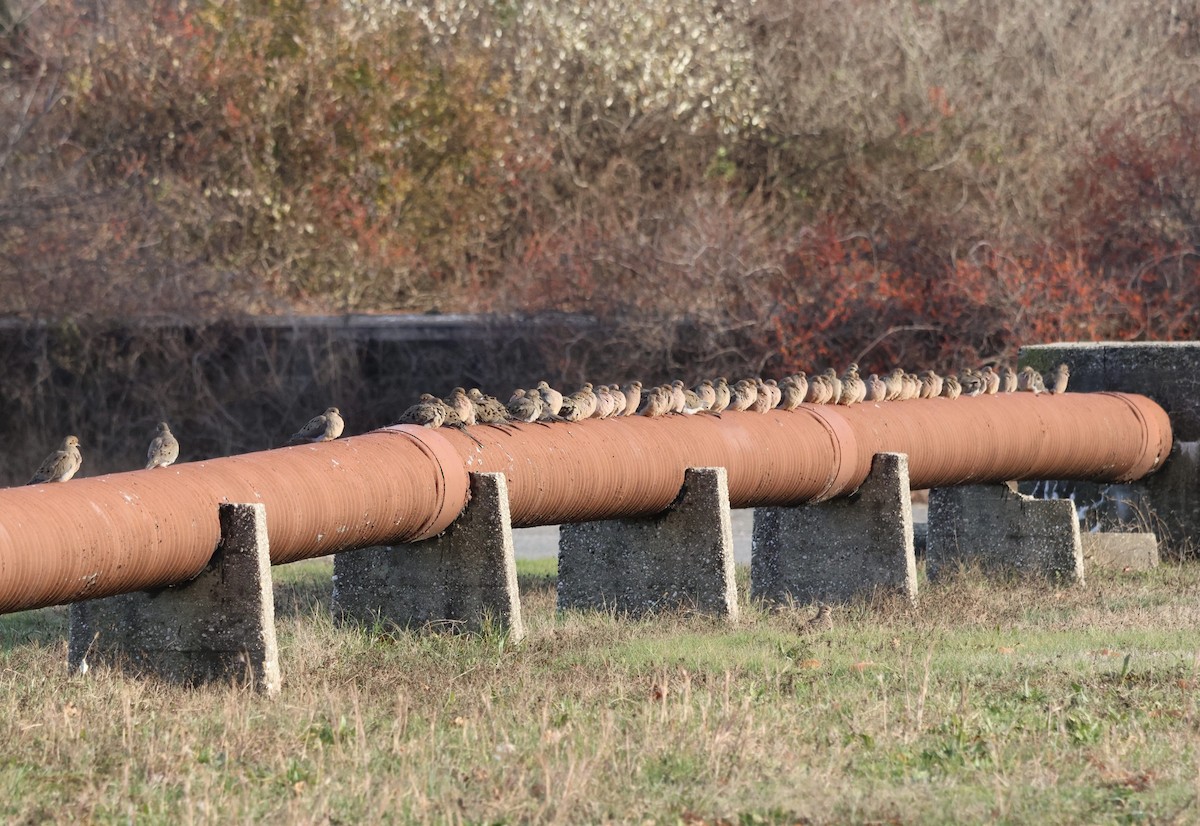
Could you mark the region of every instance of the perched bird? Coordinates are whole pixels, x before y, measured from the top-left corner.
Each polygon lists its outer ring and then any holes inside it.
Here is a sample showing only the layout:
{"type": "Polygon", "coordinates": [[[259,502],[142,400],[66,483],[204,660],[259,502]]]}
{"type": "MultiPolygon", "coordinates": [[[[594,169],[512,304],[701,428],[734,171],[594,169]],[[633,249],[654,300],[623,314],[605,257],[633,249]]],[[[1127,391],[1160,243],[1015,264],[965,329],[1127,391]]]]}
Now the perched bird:
{"type": "Polygon", "coordinates": [[[450,409],[445,403],[431,394],[425,393],[420,396],[418,402],[411,406],[402,413],[398,420],[397,424],[409,424],[433,428],[441,427],[445,423],[447,413],[450,409]]]}
{"type": "Polygon", "coordinates": [[[876,374],[871,374],[865,383],[865,389],[864,400],[872,402],[885,401],[887,394],[887,384],[876,374]]]}
{"type": "Polygon", "coordinates": [[[1041,374],[1036,371],[1028,365],[1022,368],[1017,377],[1017,390],[1020,392],[1032,392],[1036,394],[1044,390],[1044,383],[1041,374]]]}
{"type": "Polygon", "coordinates": [[[614,384],[609,387],[609,392],[614,404],[613,417],[618,417],[623,416],[628,401],[619,384],[614,384]]]}
{"type": "Polygon", "coordinates": [[[677,414],[682,414],[686,405],[683,382],[680,380],[675,380],[671,384],[666,386],[666,390],[670,393],[671,412],[677,414]]]}
{"type": "Polygon", "coordinates": [[[829,404],[839,405],[843,391],[843,385],[834,368],[829,367],[822,373],[830,390],[829,404]]]}
{"type": "Polygon", "coordinates": [[[852,363],[845,372],[841,378],[843,389],[842,396],[838,403],[847,406],[862,402],[866,395],[866,387],[859,375],[859,369],[857,363],[852,363]]]}
{"type": "Polygon", "coordinates": [[[179,444],[171,432],[166,422],[160,422],[157,426],[157,433],[150,443],[147,454],[147,463],[144,469],[151,469],[157,467],[167,467],[177,460],[179,452],[179,444]]]}
{"type": "Polygon", "coordinates": [[[1068,365],[1064,363],[1060,364],[1044,376],[1044,386],[1051,394],[1061,394],[1066,392],[1070,373],[1068,365]]]}
{"type": "Polygon", "coordinates": [[[922,399],[936,398],[940,396],[943,384],[942,378],[934,370],[930,369],[922,372],[919,376],[921,383],[920,391],[918,397],[922,399]]]}
{"type": "Polygon", "coordinates": [[[334,440],[340,436],[344,428],[344,422],[337,407],[329,407],[323,413],[313,417],[298,431],[291,436],[287,443],[289,445],[312,443],[334,440]]]}
{"type": "Polygon", "coordinates": [[[548,382],[543,380],[538,382],[537,389],[543,400],[545,406],[551,415],[559,415],[563,402],[564,395],[559,391],[549,386],[548,382]]]}
{"type": "Polygon", "coordinates": [[[886,400],[896,400],[900,399],[904,390],[904,368],[896,367],[888,375],[883,377],[887,390],[886,400]]]}
{"type": "Polygon", "coordinates": [[[645,394],[645,403],[640,414],[647,417],[658,417],[665,416],[670,410],[671,403],[670,394],[659,387],[655,387],[645,394]]]}
{"type": "Polygon", "coordinates": [[[769,405],[771,409],[778,407],[781,399],[781,391],[775,379],[766,379],[763,383],[770,395],[770,400],[769,405]]]}
{"type": "Polygon", "coordinates": [[[724,377],[720,377],[714,382],[715,402],[711,405],[710,410],[716,413],[722,412],[728,408],[730,403],[731,394],[727,379],[724,377]]]}
{"type": "Polygon", "coordinates": [[[514,395],[510,400],[507,406],[508,413],[513,421],[529,423],[537,421],[542,413],[544,403],[540,394],[535,390],[528,390],[514,395]]]}
{"type": "Polygon", "coordinates": [[[598,404],[598,399],[593,389],[593,385],[589,382],[585,382],[575,393],[571,394],[575,401],[575,405],[583,414],[582,418],[588,418],[594,416],[596,412],[598,404]]]}
{"type": "Polygon", "coordinates": [[[734,384],[730,389],[730,398],[728,409],[736,411],[744,411],[750,408],[754,403],[757,397],[757,391],[756,386],[747,380],[743,379],[734,384]]]}
{"type": "Polygon", "coordinates": [[[942,396],[949,399],[957,399],[961,393],[961,387],[959,381],[955,376],[951,375],[944,378],[943,385],[942,396]]]}
{"type": "Polygon", "coordinates": [[[26,484],[30,485],[53,482],[64,482],[70,480],[78,471],[82,463],[78,437],[69,434],[63,441],[58,449],[47,456],[26,484]]]}
{"type": "MultiPolygon", "coordinates": [[[[690,389],[684,389],[684,407],[682,412],[686,415],[693,415],[701,413],[707,414],[711,412],[709,408],[696,392],[690,389]]],[[[720,414],[712,414],[718,416],[720,414]]]]}
{"type": "Polygon", "coordinates": [[[826,377],[822,375],[815,375],[810,379],[806,395],[806,402],[814,404],[825,404],[830,400],[831,392],[826,377]]]}
{"type": "Polygon", "coordinates": [[[642,383],[636,380],[627,384],[621,391],[625,397],[625,403],[622,415],[627,416],[631,416],[636,414],[641,403],[642,389],[642,383]]]}
{"type": "Polygon", "coordinates": [[[603,419],[612,418],[617,412],[617,404],[616,397],[608,386],[602,385],[597,392],[598,403],[597,406],[597,417],[603,419]]]}
{"type": "Polygon", "coordinates": [[[769,386],[761,379],[756,379],[754,384],[755,394],[753,401],[747,409],[753,412],[760,413],[765,413],[774,407],[774,396],[769,386]]]}
{"type": "Polygon", "coordinates": [[[559,418],[567,422],[577,422],[586,417],[584,408],[579,406],[578,399],[573,396],[568,396],[563,399],[559,414],[559,418]]]}
{"type": "Polygon", "coordinates": [[[797,387],[802,401],[806,400],[808,393],[809,381],[807,375],[804,371],[801,371],[790,377],[793,384],[797,387]]]}
{"type": "Polygon", "coordinates": [[[984,382],[984,393],[990,395],[994,395],[998,393],[1001,382],[1001,378],[999,373],[995,372],[991,365],[983,367],[982,378],[984,382]]]}
{"type": "Polygon", "coordinates": [[[1009,366],[1004,366],[1001,372],[1001,383],[1000,392],[1007,393],[1016,392],[1018,379],[1015,371],[1009,366]]]}
{"type": "Polygon", "coordinates": [[[959,377],[959,383],[961,387],[962,395],[972,397],[978,396],[983,394],[985,386],[983,376],[970,368],[964,368],[959,377]]]}
{"type": "Polygon", "coordinates": [[[801,633],[811,633],[832,631],[833,626],[832,617],[832,611],[829,605],[823,603],[818,606],[817,614],[802,624],[799,629],[801,633]]]}
{"type": "Polygon", "coordinates": [[[450,395],[444,399],[445,404],[455,412],[463,425],[468,426],[476,424],[477,418],[475,404],[462,387],[455,387],[450,395]]]}
{"type": "Polygon", "coordinates": [[[705,410],[711,410],[717,399],[716,391],[713,382],[708,379],[704,379],[693,387],[693,391],[701,401],[705,410]]]}
{"type": "Polygon", "coordinates": [[[802,389],[791,377],[783,381],[780,385],[781,399],[776,409],[788,411],[795,410],[803,402],[806,388],[802,389]]]}
{"type": "Polygon", "coordinates": [[[506,406],[494,397],[483,394],[478,388],[473,388],[467,393],[475,407],[476,423],[485,424],[501,427],[510,421],[506,406]]]}

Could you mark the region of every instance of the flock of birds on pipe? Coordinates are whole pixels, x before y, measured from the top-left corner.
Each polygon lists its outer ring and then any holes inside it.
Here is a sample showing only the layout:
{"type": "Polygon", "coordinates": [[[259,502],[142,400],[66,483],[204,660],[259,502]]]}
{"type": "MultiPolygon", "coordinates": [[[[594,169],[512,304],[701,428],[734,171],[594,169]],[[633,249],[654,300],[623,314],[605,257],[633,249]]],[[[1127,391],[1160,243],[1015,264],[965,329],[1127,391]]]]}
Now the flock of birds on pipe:
{"type": "MultiPolygon", "coordinates": [[[[793,410],[802,403],[839,405],[923,398],[971,396],[1014,392],[1065,393],[1069,377],[1067,364],[1060,364],[1044,376],[1029,366],[1016,373],[1011,367],[962,370],[959,376],[941,376],[931,369],[915,375],[898,368],[883,377],[873,374],[863,380],[855,363],[840,376],[832,367],[810,378],[803,371],[779,381],[750,378],[730,384],[726,378],[706,379],[689,389],[681,380],[647,389],[638,380],[622,386],[585,384],[574,393],[564,394],[542,381],[533,389],[518,389],[506,403],[477,389],[455,388],[445,400],[427,393],[403,413],[397,423],[431,427],[452,427],[465,432],[468,426],[480,424],[502,427],[511,423],[573,422],[588,418],[608,418],[621,416],[718,415],[727,410],[765,413],[770,409],[793,410]]],[[[78,437],[70,435],[44,460],[27,485],[69,481],[82,465],[78,437]]],[[[332,406],[310,420],[286,442],[289,446],[337,439],[345,428],[339,409],[332,406]]],[[[179,445],[166,422],[160,422],[148,449],[146,469],[170,466],[179,456],[179,445]]]]}

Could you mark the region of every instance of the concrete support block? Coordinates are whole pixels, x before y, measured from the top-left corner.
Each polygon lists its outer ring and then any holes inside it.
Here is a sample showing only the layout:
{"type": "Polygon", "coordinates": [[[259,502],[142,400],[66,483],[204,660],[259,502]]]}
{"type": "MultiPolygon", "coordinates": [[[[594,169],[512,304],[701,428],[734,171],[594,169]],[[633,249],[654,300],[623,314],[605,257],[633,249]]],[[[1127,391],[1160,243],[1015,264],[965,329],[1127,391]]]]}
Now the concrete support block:
{"type": "Polygon", "coordinates": [[[1018,493],[1014,484],[982,485],[935,489],[930,492],[926,570],[931,582],[943,573],[963,566],[978,565],[986,572],[1004,575],[1040,576],[1069,583],[1082,583],[1084,578],[1080,531],[1073,504],[1069,501],[1040,500],[1018,493]]]}
{"type": "Polygon", "coordinates": [[[693,468],[686,471],[680,495],[666,513],[646,518],[628,518],[560,526],[558,594],[558,609],[611,609],[634,616],[665,609],[687,608],[737,621],[738,611],[727,478],[725,468],[693,468]]]}
{"type": "Polygon", "coordinates": [[[337,554],[334,558],[333,614],[340,619],[369,624],[378,621],[404,628],[441,625],[476,632],[490,626],[505,629],[512,640],[521,640],[525,634],[517,582],[506,477],[500,473],[470,473],[471,499],[456,521],[442,535],[425,541],[396,546],[384,546],[337,554]]]}
{"type": "Polygon", "coordinates": [[[265,512],[263,504],[223,504],[218,507],[222,538],[208,566],[196,578],[182,585],[103,598],[74,604],[70,607],[68,660],[72,670],[85,674],[91,665],[103,663],[158,675],[168,681],[193,685],[216,682],[242,683],[270,695],[280,691],[280,683],[270,561],[265,512]]]}
{"type": "Polygon", "coordinates": [[[771,602],[845,602],[880,591],[898,593],[915,600],[917,590],[913,524],[907,455],[884,452],[873,457],[871,474],[860,488],[849,497],[794,507],[761,507],[755,509],[752,544],[751,597],[771,602]]]}
{"type": "Polygon", "coordinates": [[[1157,537],[1152,533],[1086,532],[1081,534],[1083,556],[1086,564],[1119,570],[1140,571],[1157,567],[1159,563],[1158,544],[1157,537]]]}

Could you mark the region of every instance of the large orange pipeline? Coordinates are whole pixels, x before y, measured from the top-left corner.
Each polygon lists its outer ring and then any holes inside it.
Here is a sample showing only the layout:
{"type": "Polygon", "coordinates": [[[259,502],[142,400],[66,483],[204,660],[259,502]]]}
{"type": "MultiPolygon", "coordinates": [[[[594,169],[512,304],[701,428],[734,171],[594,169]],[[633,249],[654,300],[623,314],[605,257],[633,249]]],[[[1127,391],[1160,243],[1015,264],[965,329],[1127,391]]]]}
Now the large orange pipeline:
{"type": "Polygon", "coordinates": [[[434,536],[446,528],[466,504],[469,471],[502,472],[507,476],[513,525],[518,527],[658,513],[674,501],[688,467],[725,466],[732,506],[791,505],[849,494],[865,479],[875,452],[906,452],[913,489],[977,482],[1048,478],[1127,482],[1155,471],[1170,452],[1172,431],[1165,411],[1145,396],[1111,393],[1054,395],[1019,394],[864,404],[851,407],[803,406],[797,410],[649,419],[637,417],[548,425],[513,425],[505,431],[480,425],[469,430],[477,442],[457,431],[396,427],[331,442],[38,486],[0,490],[0,614],[188,581],[206,566],[218,541],[217,503],[258,501],[266,505],[271,558],[277,564],[373,545],[404,543],[434,536]]]}

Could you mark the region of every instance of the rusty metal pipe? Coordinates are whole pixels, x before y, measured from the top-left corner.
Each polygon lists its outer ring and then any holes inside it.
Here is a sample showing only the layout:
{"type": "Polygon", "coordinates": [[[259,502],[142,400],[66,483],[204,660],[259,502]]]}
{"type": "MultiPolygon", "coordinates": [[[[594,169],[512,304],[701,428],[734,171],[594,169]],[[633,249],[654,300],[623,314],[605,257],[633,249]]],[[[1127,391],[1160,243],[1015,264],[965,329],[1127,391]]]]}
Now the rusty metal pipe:
{"type": "Polygon", "coordinates": [[[1171,448],[1171,426],[1163,409],[1143,396],[1101,393],[1036,396],[1026,394],[865,404],[847,408],[806,405],[797,410],[651,419],[634,417],[551,426],[473,427],[474,440],[456,431],[396,427],[338,441],[48,485],[0,490],[0,613],[173,584],[189,579],[205,567],[218,541],[217,503],[260,502],[266,504],[272,561],[278,564],[371,545],[403,543],[434,536],[450,524],[466,503],[469,471],[502,472],[507,476],[513,525],[520,527],[662,512],[677,496],[687,467],[720,466],[727,468],[731,506],[791,505],[849,494],[865,480],[875,452],[907,452],[913,489],[965,483],[1047,478],[1124,481],[1142,477],[1160,466],[1171,448]]]}

